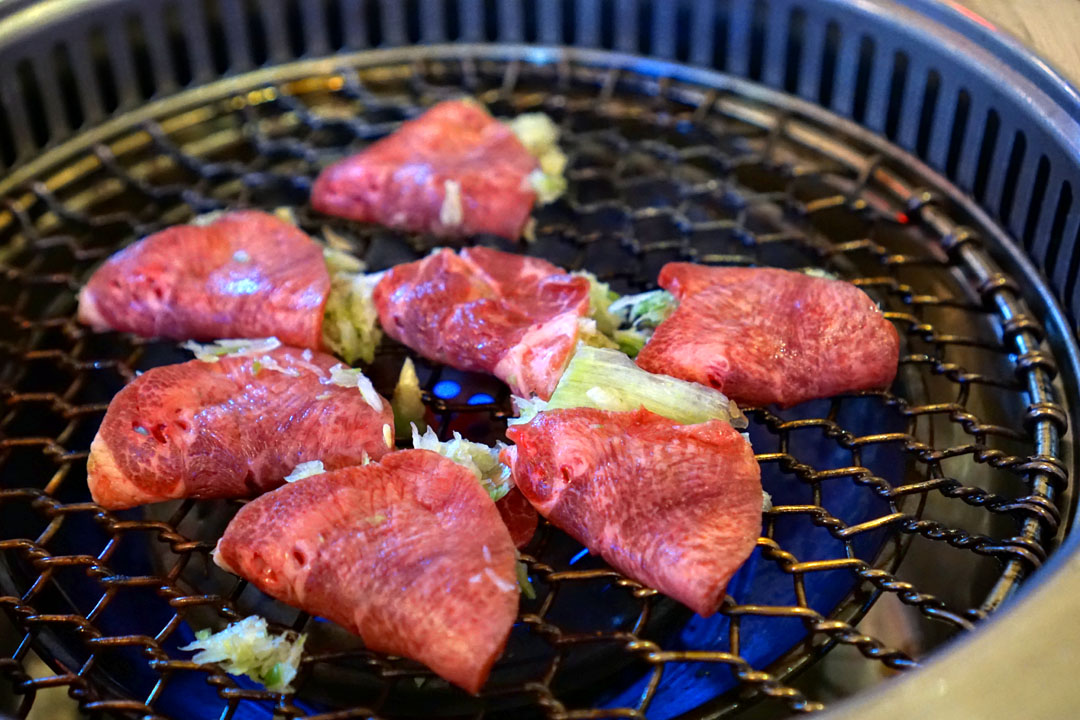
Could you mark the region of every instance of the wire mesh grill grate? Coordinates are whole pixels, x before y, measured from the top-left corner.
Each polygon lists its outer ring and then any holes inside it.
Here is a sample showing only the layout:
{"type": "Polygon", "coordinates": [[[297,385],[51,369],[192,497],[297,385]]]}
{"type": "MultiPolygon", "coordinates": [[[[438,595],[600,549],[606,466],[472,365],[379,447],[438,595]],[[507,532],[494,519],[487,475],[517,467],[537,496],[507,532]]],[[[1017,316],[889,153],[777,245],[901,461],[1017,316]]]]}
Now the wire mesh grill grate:
{"type": "MultiPolygon", "coordinates": [[[[718,712],[762,701],[780,713],[822,709],[822,693],[789,682],[788,673],[835,645],[848,645],[883,674],[915,667],[917,652],[855,626],[879,595],[893,597],[936,642],[971,628],[1042,562],[1063,521],[1057,504],[1069,471],[1054,449],[1067,413],[1054,399],[1053,362],[1036,321],[1019,310],[1011,279],[986,264],[961,209],[910,181],[902,170],[855,139],[779,107],[709,87],[581,64],[537,65],[464,56],[358,67],[266,84],[127,126],[0,198],[0,601],[20,643],[0,663],[24,716],[40,690],[65,685],[86,710],[129,716],[176,716],[178,706],[197,716],[233,718],[272,712],[288,717],[543,716],[554,718],[669,717],[684,711],[718,712]],[[880,301],[902,336],[901,374],[891,392],[854,394],[781,411],[751,409],[752,439],[774,502],[754,557],[734,581],[719,616],[704,622],[587,556],[562,534],[545,525],[524,553],[539,597],[524,601],[510,649],[480,700],[457,694],[416,664],[367,652],[342,631],[271,601],[208,562],[208,553],[238,503],[184,502],[116,514],[92,505],[84,481],[88,445],[112,395],[140,370],[184,358],[172,346],[117,334],[94,335],[74,322],[75,293],[96,263],[135,238],[206,211],[233,206],[294,207],[301,226],[316,234],[332,228],[375,270],[428,253],[431,239],[322,218],[303,208],[313,176],[328,162],[386,133],[433,102],[464,92],[480,97],[498,115],[542,109],[559,122],[570,159],[568,198],[538,211],[535,243],[519,246],[488,237],[477,241],[542,256],[566,267],[591,269],[620,292],[648,289],[665,261],[822,267],[858,284],[880,301]],[[210,666],[197,666],[179,649],[196,629],[254,613],[312,635],[294,695],[276,695],[210,666]],[[23,664],[32,646],[50,661],[56,675],[32,679],[23,664]]],[[[429,409],[443,434],[457,428],[481,441],[498,437],[510,403],[499,383],[418,361],[429,409]]],[[[406,349],[387,341],[370,371],[379,389],[388,394],[406,349]]]]}

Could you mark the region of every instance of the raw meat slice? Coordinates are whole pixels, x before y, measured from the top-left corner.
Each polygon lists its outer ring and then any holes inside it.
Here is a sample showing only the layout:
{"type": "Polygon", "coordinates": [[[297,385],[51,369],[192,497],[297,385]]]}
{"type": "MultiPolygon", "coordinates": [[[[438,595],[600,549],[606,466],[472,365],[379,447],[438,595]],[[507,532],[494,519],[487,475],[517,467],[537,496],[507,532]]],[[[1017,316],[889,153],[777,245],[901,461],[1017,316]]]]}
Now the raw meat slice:
{"type": "Polygon", "coordinates": [[[479,691],[506,643],[518,607],[514,544],[494,505],[469,470],[428,450],[405,450],[386,455],[380,462],[305,478],[260,497],[244,506],[230,523],[216,548],[215,561],[223,568],[247,578],[261,590],[289,604],[330,620],[361,636],[370,650],[417,659],[451,682],[473,693],[479,691]]]}
{"type": "Polygon", "coordinates": [[[223,357],[217,362],[193,361],[150,369],[114,396],[92,445],[88,463],[88,484],[95,502],[113,510],[176,498],[250,497],[278,486],[297,464],[318,460],[331,470],[382,456],[393,447],[393,419],[389,403],[382,400],[380,409],[371,406],[356,387],[343,387],[330,382],[330,368],[338,362],[331,356],[299,350],[282,346],[265,354],[223,357]]]}
{"type": "Polygon", "coordinates": [[[541,412],[528,424],[509,427],[507,435],[516,444],[502,451],[519,489],[543,516],[600,555],[617,570],[677,600],[703,616],[711,615],[719,606],[730,578],[753,550],[761,529],[762,493],[759,468],[748,441],[726,421],[714,420],[694,425],[682,425],[643,409],[633,412],[613,412],[580,408],[541,412]]]}
{"type": "Polygon", "coordinates": [[[207,225],[181,225],[150,235],[112,256],[94,273],[79,295],[78,319],[98,332],[111,329],[151,337],[177,339],[260,338],[276,335],[284,344],[321,350],[323,315],[331,283],[321,247],[296,226],[264,212],[247,210],[226,213],[207,225]]]}
{"type": "Polygon", "coordinates": [[[687,263],[670,263],[662,269],[658,283],[681,300],[677,309],[657,329],[635,360],[641,368],[714,387],[741,405],[777,404],[786,408],[804,401],[852,391],[887,388],[896,376],[899,352],[899,334],[870,297],[850,283],[773,268],[706,267],[687,263]]]}
{"type": "Polygon", "coordinates": [[[459,255],[445,248],[419,261],[397,266],[388,271],[375,289],[374,298],[381,325],[387,334],[430,359],[459,369],[490,373],[506,382],[514,393],[525,398],[534,393],[547,400],[553,390],[577,343],[579,320],[589,312],[589,280],[571,275],[544,260],[478,247],[462,249],[459,255]]]}
{"type": "Polygon", "coordinates": [[[504,497],[497,501],[496,506],[503,520],[509,531],[516,548],[522,548],[530,542],[536,530],[538,523],[538,516],[536,511],[517,488],[512,488],[504,497]]]}
{"type": "Polygon", "coordinates": [[[490,233],[513,239],[520,237],[537,196],[527,180],[539,164],[511,130],[474,101],[460,100],[439,103],[417,118],[405,123],[395,132],[354,155],[324,169],[312,189],[312,205],[320,212],[394,228],[451,237],[490,233]]]}

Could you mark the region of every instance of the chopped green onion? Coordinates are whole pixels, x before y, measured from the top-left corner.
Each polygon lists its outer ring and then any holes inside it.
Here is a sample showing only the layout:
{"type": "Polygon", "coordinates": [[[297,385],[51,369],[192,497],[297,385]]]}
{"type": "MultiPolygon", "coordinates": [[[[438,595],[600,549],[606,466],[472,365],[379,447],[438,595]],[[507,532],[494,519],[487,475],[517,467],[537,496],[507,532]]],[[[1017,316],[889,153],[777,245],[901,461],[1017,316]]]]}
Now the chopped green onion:
{"type": "Polygon", "coordinates": [[[536,598],[536,593],[528,577],[528,569],[525,563],[520,560],[516,562],[516,572],[517,582],[521,592],[526,598],[531,600],[536,598]]]}
{"type": "Polygon", "coordinates": [[[208,629],[201,629],[195,633],[196,641],[179,649],[186,651],[199,651],[192,659],[198,663],[220,663],[227,672],[238,675],[246,675],[263,684],[270,690],[280,692],[290,692],[289,684],[295,678],[307,636],[291,632],[281,635],[270,634],[265,618],[257,616],[251,616],[233,623],[215,634],[208,629]]]}
{"type": "Polygon", "coordinates": [[[602,282],[592,273],[585,271],[580,271],[573,274],[587,279],[590,284],[589,307],[589,317],[596,322],[596,330],[605,335],[611,336],[622,323],[622,319],[610,310],[613,303],[619,299],[618,294],[611,291],[609,284],[602,282]]]}
{"type": "Polygon", "coordinates": [[[695,424],[714,419],[724,420],[739,428],[745,427],[748,421],[735,404],[717,390],[664,375],[652,374],[640,368],[624,354],[616,350],[591,347],[580,343],[549,401],[545,402],[536,398],[513,398],[520,417],[509,421],[513,424],[528,423],[537,412],[564,408],[585,407],[618,412],[634,411],[641,407],[683,424],[695,424]]]}
{"type": "Polygon", "coordinates": [[[596,321],[591,318],[581,318],[578,322],[578,335],[579,341],[589,346],[603,348],[618,349],[619,345],[610,337],[599,331],[596,321]]]}
{"type": "Polygon", "coordinates": [[[286,672],[286,667],[283,663],[278,662],[262,678],[263,684],[268,687],[274,687],[281,684],[286,672]]]}
{"type": "Polygon", "coordinates": [[[635,357],[641,350],[649,340],[651,336],[651,331],[629,330],[617,330],[614,334],[614,340],[619,350],[631,357],[635,357]]]}
{"type": "Polygon", "coordinates": [[[677,306],[677,301],[672,294],[664,290],[654,290],[648,292],[620,297],[610,305],[609,311],[625,320],[633,329],[654,328],[667,319],[677,306]]]}
{"type": "Polygon", "coordinates": [[[406,358],[399,373],[399,377],[391,398],[391,406],[393,410],[397,435],[404,436],[410,434],[410,426],[415,424],[420,431],[426,430],[424,419],[426,409],[424,405],[419,381],[412,358],[406,358]]]}
{"type": "Polygon", "coordinates": [[[412,429],[413,448],[433,451],[471,470],[493,501],[497,501],[506,495],[512,487],[510,469],[498,460],[499,453],[506,445],[498,442],[494,448],[464,439],[455,430],[453,440],[442,442],[429,426],[422,436],[414,425],[412,429]]]}

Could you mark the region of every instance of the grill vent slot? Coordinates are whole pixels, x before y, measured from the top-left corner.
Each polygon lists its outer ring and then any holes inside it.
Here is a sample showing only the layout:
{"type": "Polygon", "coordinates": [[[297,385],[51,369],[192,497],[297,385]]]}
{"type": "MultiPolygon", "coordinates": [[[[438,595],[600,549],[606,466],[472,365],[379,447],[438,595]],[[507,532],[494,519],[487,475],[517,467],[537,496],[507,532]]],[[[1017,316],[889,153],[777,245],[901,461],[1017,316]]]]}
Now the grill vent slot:
{"type": "Polygon", "coordinates": [[[865,35],[859,41],[858,62],[855,79],[852,115],[857,122],[862,122],[866,119],[867,104],[870,94],[870,87],[875,58],[875,40],[865,35]]]}
{"type": "Polygon", "coordinates": [[[956,102],[946,164],[946,174],[954,179],[957,175],[959,163],[961,156],[961,151],[965,146],[965,137],[969,128],[971,100],[969,93],[965,90],[959,90],[956,102]]]}
{"type": "Polygon", "coordinates": [[[1009,224],[1013,211],[1013,202],[1016,193],[1018,178],[1021,172],[1027,145],[1026,137],[1023,132],[1017,131],[1014,136],[1008,162],[1002,184],[999,206],[999,216],[1005,224],[1009,224]]]}
{"type": "Polygon", "coordinates": [[[57,91],[63,104],[68,128],[74,130],[81,128],[85,120],[83,109],[79,100],[79,93],[68,47],[62,44],[56,44],[52,52],[52,61],[57,91]]]}
{"type": "Polygon", "coordinates": [[[826,34],[823,49],[818,100],[825,107],[834,108],[833,96],[834,82],[838,72],[837,64],[841,33],[839,25],[836,21],[831,21],[826,24],[826,34]]]}
{"type": "Polygon", "coordinates": [[[982,140],[979,153],[974,186],[974,195],[980,202],[985,198],[988,180],[997,146],[997,139],[1000,123],[999,117],[996,110],[990,109],[987,113],[982,135],[982,140]]]}
{"type": "Polygon", "coordinates": [[[941,76],[936,70],[930,70],[927,75],[922,98],[918,129],[915,144],[915,151],[923,160],[928,159],[928,154],[931,136],[935,122],[938,98],[941,90],[941,76]]]}
{"type": "Polygon", "coordinates": [[[898,50],[893,56],[893,68],[889,91],[888,107],[885,117],[885,134],[891,140],[896,140],[901,118],[908,115],[912,108],[904,102],[905,85],[908,81],[908,54],[898,50]],[[902,112],[906,109],[908,113],[902,112]]]}
{"type": "Polygon", "coordinates": [[[180,87],[186,87],[192,82],[193,76],[191,60],[183,33],[178,30],[177,25],[181,18],[179,10],[176,5],[169,5],[165,12],[166,37],[165,42],[176,76],[176,81],[180,87]]]}
{"type": "MultiPolygon", "coordinates": [[[[107,48],[107,44],[104,33],[100,27],[96,27],[89,33],[89,48],[101,98],[103,110],[107,113],[113,113],[119,106],[119,91],[117,85],[117,77],[114,73],[107,48]]],[[[182,86],[187,83],[181,81],[182,86]]]]}
{"type": "MultiPolygon", "coordinates": [[[[281,14],[274,15],[283,22],[288,47],[288,51],[284,57],[297,58],[309,55],[308,49],[309,33],[315,30],[311,22],[314,18],[309,15],[305,18],[301,13],[300,0],[285,0],[281,9],[281,14]]],[[[317,3],[301,3],[306,6],[313,6],[317,3]]],[[[416,42],[416,39],[410,38],[410,42],[416,42]]],[[[411,14],[415,17],[415,13],[411,14]]]]}
{"type": "Polygon", "coordinates": [[[39,146],[43,146],[49,141],[49,130],[45,113],[44,103],[39,88],[39,81],[29,60],[24,60],[16,67],[16,73],[19,83],[20,94],[24,104],[25,115],[28,122],[33,141],[39,146]]]}
{"type": "Polygon", "coordinates": [[[1073,196],[1072,185],[1067,179],[1061,185],[1046,248],[1045,266],[1051,271],[1057,269],[1057,259],[1065,239],[1069,215],[1073,205],[1073,196]]]}
{"type": "Polygon", "coordinates": [[[7,114],[2,102],[0,102],[0,163],[8,165],[14,163],[16,156],[16,148],[7,114]]]}
{"type": "Polygon", "coordinates": [[[1043,154],[1039,159],[1035,181],[1032,187],[1032,197],[1028,207],[1027,217],[1024,226],[1023,239],[1025,247],[1030,250],[1035,240],[1035,232],[1043,206],[1046,195],[1046,188],[1049,178],[1050,165],[1047,157],[1043,154]]]}
{"type": "Polygon", "coordinates": [[[1080,274],[1080,227],[1078,227],[1071,246],[1071,256],[1067,270],[1063,277],[1059,274],[1055,274],[1054,279],[1059,282],[1063,282],[1065,287],[1064,296],[1071,304],[1071,309],[1074,316],[1080,315],[1080,300],[1077,296],[1077,287],[1080,274]]]}
{"type": "Polygon", "coordinates": [[[786,51],[785,64],[784,88],[787,92],[794,93],[799,92],[800,82],[800,71],[803,58],[804,36],[806,21],[806,12],[800,7],[793,7],[790,13],[788,24],[788,37],[786,51]]]}

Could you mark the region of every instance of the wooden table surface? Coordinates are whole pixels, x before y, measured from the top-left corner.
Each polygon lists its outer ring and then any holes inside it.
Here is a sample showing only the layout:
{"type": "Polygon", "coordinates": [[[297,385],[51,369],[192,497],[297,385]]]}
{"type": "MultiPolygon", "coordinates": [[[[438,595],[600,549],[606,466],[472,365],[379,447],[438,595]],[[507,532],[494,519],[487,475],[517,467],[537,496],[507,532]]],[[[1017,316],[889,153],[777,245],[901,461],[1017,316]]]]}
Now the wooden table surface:
{"type": "Polygon", "coordinates": [[[1080,88],[1080,0],[959,0],[961,4],[977,12],[1017,38],[1045,59],[1075,85],[1080,88]]]}

